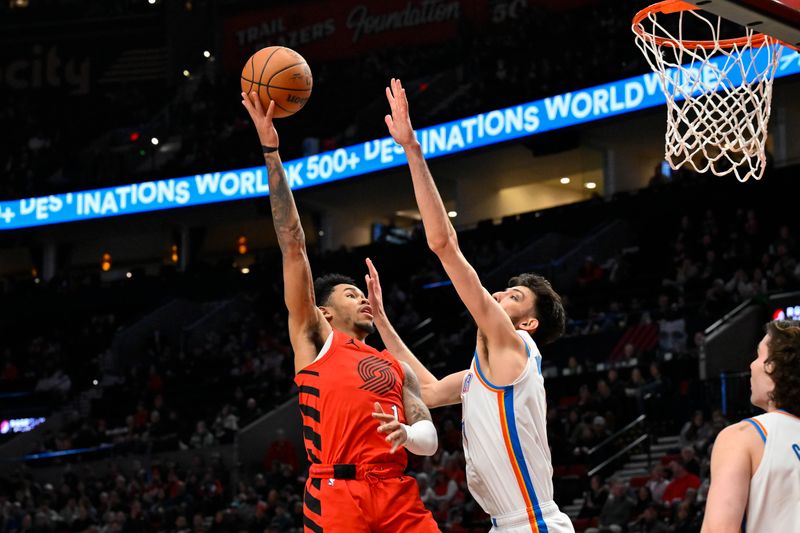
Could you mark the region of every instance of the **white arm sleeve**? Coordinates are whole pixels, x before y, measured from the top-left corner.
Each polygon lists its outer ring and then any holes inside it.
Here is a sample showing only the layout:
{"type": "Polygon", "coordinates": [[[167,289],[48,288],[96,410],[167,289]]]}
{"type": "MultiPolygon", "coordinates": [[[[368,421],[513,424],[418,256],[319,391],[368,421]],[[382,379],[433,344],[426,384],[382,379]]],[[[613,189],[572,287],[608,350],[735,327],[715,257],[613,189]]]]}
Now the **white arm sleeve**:
{"type": "Polygon", "coordinates": [[[438,438],[436,430],[434,426],[430,420],[420,420],[410,426],[402,424],[406,431],[407,437],[405,444],[406,449],[415,455],[428,456],[434,455],[438,447],[438,438]]]}

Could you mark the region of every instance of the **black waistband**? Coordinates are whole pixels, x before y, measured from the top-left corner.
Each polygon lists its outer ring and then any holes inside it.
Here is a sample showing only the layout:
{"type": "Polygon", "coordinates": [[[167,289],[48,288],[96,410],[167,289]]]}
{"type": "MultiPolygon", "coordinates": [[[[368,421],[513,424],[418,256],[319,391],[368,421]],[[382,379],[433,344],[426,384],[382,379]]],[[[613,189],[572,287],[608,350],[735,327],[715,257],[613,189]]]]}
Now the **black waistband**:
{"type": "Polygon", "coordinates": [[[334,475],[332,476],[336,479],[356,479],[356,464],[334,464],[333,469],[334,475]]]}

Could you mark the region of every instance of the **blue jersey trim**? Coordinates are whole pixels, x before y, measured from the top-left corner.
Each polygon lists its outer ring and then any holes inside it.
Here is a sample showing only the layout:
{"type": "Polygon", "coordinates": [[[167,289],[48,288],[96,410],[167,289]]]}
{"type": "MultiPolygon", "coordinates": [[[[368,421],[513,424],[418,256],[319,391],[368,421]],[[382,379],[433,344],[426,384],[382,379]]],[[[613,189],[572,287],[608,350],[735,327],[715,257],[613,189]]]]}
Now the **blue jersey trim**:
{"type": "Polygon", "coordinates": [[[534,513],[540,533],[548,533],[547,525],[543,518],[541,510],[524,456],[516,425],[514,409],[513,390],[504,393],[504,399],[506,420],[513,451],[533,506],[534,513]]]}
{"type": "Polygon", "coordinates": [[[763,442],[766,443],[767,439],[766,436],[759,425],[753,420],[749,418],[744,420],[748,422],[756,429],[760,436],[763,442]]]}

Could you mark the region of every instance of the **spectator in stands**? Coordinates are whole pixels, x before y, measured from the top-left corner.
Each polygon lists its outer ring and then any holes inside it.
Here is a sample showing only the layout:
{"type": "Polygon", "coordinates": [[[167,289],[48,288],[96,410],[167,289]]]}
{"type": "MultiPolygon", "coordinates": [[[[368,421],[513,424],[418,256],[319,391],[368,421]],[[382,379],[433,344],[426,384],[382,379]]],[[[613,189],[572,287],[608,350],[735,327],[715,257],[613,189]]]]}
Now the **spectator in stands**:
{"type": "Polygon", "coordinates": [[[659,519],[658,508],[655,504],[650,503],[638,519],[634,522],[629,530],[630,533],[666,533],[670,532],[670,528],[663,521],[659,519]]]}
{"type": "Polygon", "coordinates": [[[583,374],[584,370],[583,366],[579,363],[577,358],[574,356],[570,356],[567,362],[567,365],[563,372],[564,375],[578,375],[583,374]]]}
{"type": "Polygon", "coordinates": [[[584,261],[583,265],[579,268],[577,280],[578,286],[583,289],[587,289],[590,288],[602,280],[604,276],[604,272],[601,266],[597,264],[592,256],[587,256],[584,261]]]}
{"type": "Polygon", "coordinates": [[[216,442],[213,434],[208,431],[206,425],[205,421],[201,420],[197,422],[195,431],[192,435],[189,442],[189,447],[196,449],[214,446],[216,442]]]}
{"type": "Polygon", "coordinates": [[[647,486],[643,484],[636,492],[636,504],[633,515],[640,519],[642,515],[648,507],[654,504],[652,494],[647,486]]]}
{"type": "Polygon", "coordinates": [[[628,524],[631,519],[635,504],[633,500],[627,496],[627,485],[624,481],[617,479],[613,479],[610,484],[610,494],[603,507],[599,517],[598,528],[588,528],[585,533],[620,533],[626,529],[628,524]]]}
{"type": "Polygon", "coordinates": [[[19,370],[10,357],[10,353],[7,352],[6,358],[2,372],[0,374],[0,382],[4,382],[8,383],[13,382],[19,379],[19,370]]]}
{"type": "Polygon", "coordinates": [[[697,490],[700,486],[701,482],[698,476],[688,472],[682,461],[674,460],[670,462],[669,467],[672,473],[672,479],[662,495],[662,500],[665,504],[669,505],[684,499],[687,493],[691,489],[697,490]]]}
{"type": "Polygon", "coordinates": [[[242,413],[240,418],[241,422],[241,426],[240,427],[244,428],[263,414],[257,403],[255,399],[251,397],[247,400],[244,411],[242,413]]]}
{"type": "Polygon", "coordinates": [[[681,447],[692,446],[697,450],[703,450],[712,434],[712,427],[705,421],[703,412],[700,410],[696,410],[693,415],[691,420],[684,425],[680,432],[680,438],[679,443],[681,447]]]}
{"type": "Polygon", "coordinates": [[[654,501],[662,501],[664,492],[669,483],[669,481],[665,479],[664,467],[660,462],[656,462],[652,468],[650,478],[645,485],[650,491],[654,501]]]}
{"type": "Polygon", "coordinates": [[[700,463],[697,458],[696,449],[692,446],[686,446],[681,449],[681,462],[689,473],[699,476],[700,474],[700,463]]]}
{"type": "Polygon", "coordinates": [[[291,440],[287,438],[284,428],[278,428],[275,435],[275,440],[272,441],[265,454],[263,464],[266,469],[271,469],[275,462],[282,464],[290,465],[292,472],[297,472],[299,466],[299,462],[297,456],[297,452],[291,440]]]}
{"type": "Polygon", "coordinates": [[[579,514],[579,518],[593,518],[599,515],[609,495],[608,489],[604,483],[601,475],[595,474],[590,479],[590,489],[584,492],[584,498],[582,507],[579,514]]]}
{"type": "Polygon", "coordinates": [[[597,381],[596,396],[596,400],[598,412],[605,416],[616,416],[619,412],[621,405],[620,398],[615,396],[608,384],[605,380],[601,379],[597,381]]]}
{"type": "Polygon", "coordinates": [[[228,442],[232,440],[233,436],[239,430],[238,423],[238,418],[234,412],[230,404],[225,404],[220,412],[215,419],[212,428],[215,438],[221,442],[228,442]]]}
{"type": "Polygon", "coordinates": [[[437,496],[430,484],[430,479],[427,473],[423,472],[419,472],[415,475],[419,486],[420,497],[423,503],[430,509],[436,509],[435,505],[437,496]]]}
{"type": "Polygon", "coordinates": [[[72,383],[70,377],[60,368],[54,368],[45,376],[39,379],[36,385],[35,390],[38,392],[50,393],[59,397],[65,397],[70,391],[72,387],[72,383]]]}
{"type": "Polygon", "coordinates": [[[697,533],[700,529],[702,520],[698,519],[697,512],[695,512],[690,502],[686,501],[682,501],[678,506],[675,513],[675,519],[672,528],[672,533],[697,533]]]}

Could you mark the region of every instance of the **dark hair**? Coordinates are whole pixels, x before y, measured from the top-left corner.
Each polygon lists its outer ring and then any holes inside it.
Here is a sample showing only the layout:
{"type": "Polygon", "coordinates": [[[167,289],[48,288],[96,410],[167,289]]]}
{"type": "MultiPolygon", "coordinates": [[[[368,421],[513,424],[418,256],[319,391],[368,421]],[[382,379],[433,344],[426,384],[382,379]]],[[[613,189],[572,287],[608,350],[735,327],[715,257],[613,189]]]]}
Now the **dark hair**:
{"type": "Polygon", "coordinates": [[[539,275],[531,273],[524,273],[509,279],[509,287],[516,286],[524,286],[530,289],[535,295],[535,303],[534,312],[539,321],[539,325],[533,336],[536,341],[544,345],[556,341],[565,331],[565,312],[561,298],[553,288],[548,280],[539,275]]]}
{"type": "Polygon", "coordinates": [[[774,383],[774,389],[768,396],[778,407],[800,417],[800,321],[790,320],[780,320],[767,323],[766,327],[769,338],[768,343],[768,354],[765,364],[765,371],[774,383]]]}
{"type": "Polygon", "coordinates": [[[335,286],[342,284],[355,285],[355,281],[350,277],[340,274],[332,273],[317,278],[314,283],[314,292],[316,305],[321,306],[327,305],[329,298],[333,291],[335,286]]]}

